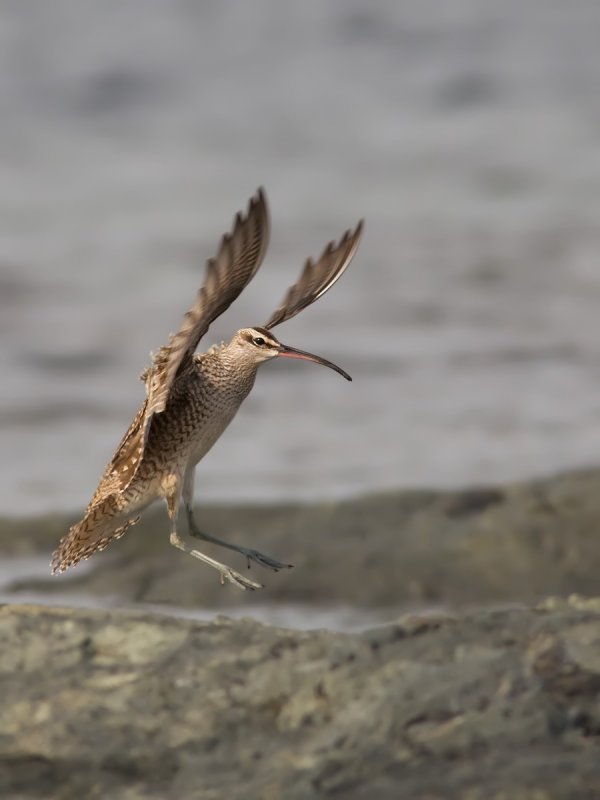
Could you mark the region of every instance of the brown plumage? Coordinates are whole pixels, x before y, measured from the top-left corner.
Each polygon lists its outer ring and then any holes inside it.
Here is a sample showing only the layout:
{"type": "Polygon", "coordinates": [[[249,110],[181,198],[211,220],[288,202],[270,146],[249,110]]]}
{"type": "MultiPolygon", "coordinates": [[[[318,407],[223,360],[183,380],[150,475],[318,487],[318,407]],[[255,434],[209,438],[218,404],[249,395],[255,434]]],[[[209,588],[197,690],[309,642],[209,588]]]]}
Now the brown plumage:
{"type": "Polygon", "coordinates": [[[269,239],[269,220],[265,194],[260,188],[251,200],[245,216],[238,212],[231,232],[223,237],[216,257],[207,262],[205,281],[177,333],[154,355],[151,366],[141,374],[147,391],[145,400],[110,461],[82,520],[71,528],[59,544],[52,561],[53,572],[61,572],[105,547],[139,520],[137,514],[159,496],[165,500],[171,521],[171,544],[218,569],[223,579],[250,590],[261,585],[193,548],[180,537],[175,526],[181,498],[185,503],[190,535],[242,553],[247,560],[275,570],[290,566],[252,549],[230,544],[198,530],[192,510],[194,468],[229,424],[253,385],[259,364],[276,356],[315,361],[335,370],[350,380],[343,370],[323,358],[280,344],[269,329],[292,317],[320,297],[339,279],[355,253],[362,231],[362,220],[353,232],[347,231],[338,244],[330,243],[316,262],[308,259],[299,280],[289,290],[283,302],[264,326],[239,330],[228,344],[210,348],[206,353],[193,354],[212,322],[230,306],[256,273],[264,257],[269,239]]]}

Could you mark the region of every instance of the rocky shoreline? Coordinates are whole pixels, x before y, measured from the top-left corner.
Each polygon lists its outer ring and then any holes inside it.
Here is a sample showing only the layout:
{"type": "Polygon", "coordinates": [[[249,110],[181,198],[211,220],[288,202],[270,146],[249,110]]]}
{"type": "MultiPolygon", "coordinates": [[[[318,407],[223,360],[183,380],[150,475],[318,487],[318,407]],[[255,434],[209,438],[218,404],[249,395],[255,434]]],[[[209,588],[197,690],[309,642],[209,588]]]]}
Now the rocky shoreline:
{"type": "Polygon", "coordinates": [[[324,631],[300,632],[221,618],[207,624],[152,615],[26,606],[5,606],[0,609],[0,691],[3,699],[0,712],[0,796],[14,798],[147,798],[303,800],[310,798],[410,798],[432,800],[586,800],[600,796],[600,599],[550,600],[532,609],[405,617],[390,625],[351,636],[324,631]]]}

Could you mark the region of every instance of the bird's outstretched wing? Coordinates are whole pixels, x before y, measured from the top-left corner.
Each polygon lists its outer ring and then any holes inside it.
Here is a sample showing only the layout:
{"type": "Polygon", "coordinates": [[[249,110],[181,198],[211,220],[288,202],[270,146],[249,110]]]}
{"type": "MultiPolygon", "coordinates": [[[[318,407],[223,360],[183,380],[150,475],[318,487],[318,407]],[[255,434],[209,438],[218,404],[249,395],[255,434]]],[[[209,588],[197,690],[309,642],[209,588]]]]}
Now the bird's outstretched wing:
{"type": "Polygon", "coordinates": [[[223,236],[217,255],[207,262],[205,281],[198,293],[194,304],[186,314],[180,329],[153,357],[153,363],[141,376],[146,385],[146,400],[108,466],[103,481],[115,483],[116,491],[123,491],[133,480],[143,456],[153,417],[165,409],[175,378],[189,364],[200,341],[212,322],[228,308],[255,275],[263,260],[269,240],[269,215],[264,191],[260,188],[251,199],[245,217],[241,212],[236,215],[231,232],[223,236]]]}
{"type": "Polygon", "coordinates": [[[267,248],[269,236],[269,217],[264,191],[260,188],[251,200],[245,218],[240,212],[236,215],[232,231],[223,236],[217,256],[207,262],[205,282],[198,292],[195,303],[186,314],[180,330],[154,355],[152,366],[145,376],[148,395],[147,414],[152,415],[164,410],[174,379],[192,356],[200,341],[212,322],[225,311],[238,296],[256,273],[263,260],[267,248]]]}
{"type": "Polygon", "coordinates": [[[298,281],[290,287],[282,303],[263,326],[266,329],[270,329],[293,317],[305,308],[314,302],[331,288],[341,276],[354,256],[361,237],[364,220],[360,220],[354,231],[346,231],[339,243],[330,242],[316,262],[308,258],[298,281]]]}

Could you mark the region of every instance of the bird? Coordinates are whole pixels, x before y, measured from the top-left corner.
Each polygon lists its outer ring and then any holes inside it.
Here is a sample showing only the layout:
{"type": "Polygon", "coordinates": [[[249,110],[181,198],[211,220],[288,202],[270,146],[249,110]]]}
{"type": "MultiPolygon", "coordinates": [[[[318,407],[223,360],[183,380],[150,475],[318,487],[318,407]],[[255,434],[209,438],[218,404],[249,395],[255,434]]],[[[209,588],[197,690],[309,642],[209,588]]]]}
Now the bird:
{"type": "Polygon", "coordinates": [[[353,379],[342,368],[320,356],[280,343],[271,329],[292,318],[325,294],[343,274],[356,252],[364,228],[362,219],[337,242],[331,241],[317,260],[307,259],[296,283],[289,288],[282,302],[263,325],[239,329],[228,343],[210,346],[203,354],[195,351],[212,322],[234,302],[258,271],[266,252],[270,233],[270,219],[265,191],[260,187],[249,201],[246,213],[237,212],[230,232],[223,235],[216,256],[207,261],[204,282],[176,334],[152,356],[151,365],[140,375],[147,395],[104,472],[82,519],[66,532],[52,556],[52,574],[61,573],[122,537],[140,518],[140,512],[156,500],[164,499],[170,521],[170,544],[217,570],[222,584],[229,582],[244,590],[256,590],[264,586],[197,549],[179,533],[177,523],[180,506],[184,504],[190,537],[241,553],[249,568],[252,562],[274,571],[292,567],[259,551],[220,539],[199,529],[192,510],[195,467],[223,433],[254,385],[258,367],[275,358],[306,360],[330,368],[349,381],[353,379]]]}

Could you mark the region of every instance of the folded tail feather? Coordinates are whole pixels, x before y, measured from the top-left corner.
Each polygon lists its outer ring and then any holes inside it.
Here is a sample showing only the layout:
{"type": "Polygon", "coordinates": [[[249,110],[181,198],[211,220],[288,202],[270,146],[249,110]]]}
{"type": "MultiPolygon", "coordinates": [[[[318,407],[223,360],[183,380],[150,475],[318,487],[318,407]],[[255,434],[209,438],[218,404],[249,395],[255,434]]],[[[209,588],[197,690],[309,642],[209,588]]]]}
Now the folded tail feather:
{"type": "Polygon", "coordinates": [[[62,538],[56,550],[53,554],[51,565],[53,574],[63,572],[80,561],[88,558],[94,553],[105,549],[112,541],[122,537],[127,530],[138,521],[139,517],[123,521],[116,496],[110,495],[95,505],[89,508],[84,518],[69,529],[68,533],[62,538]]]}

